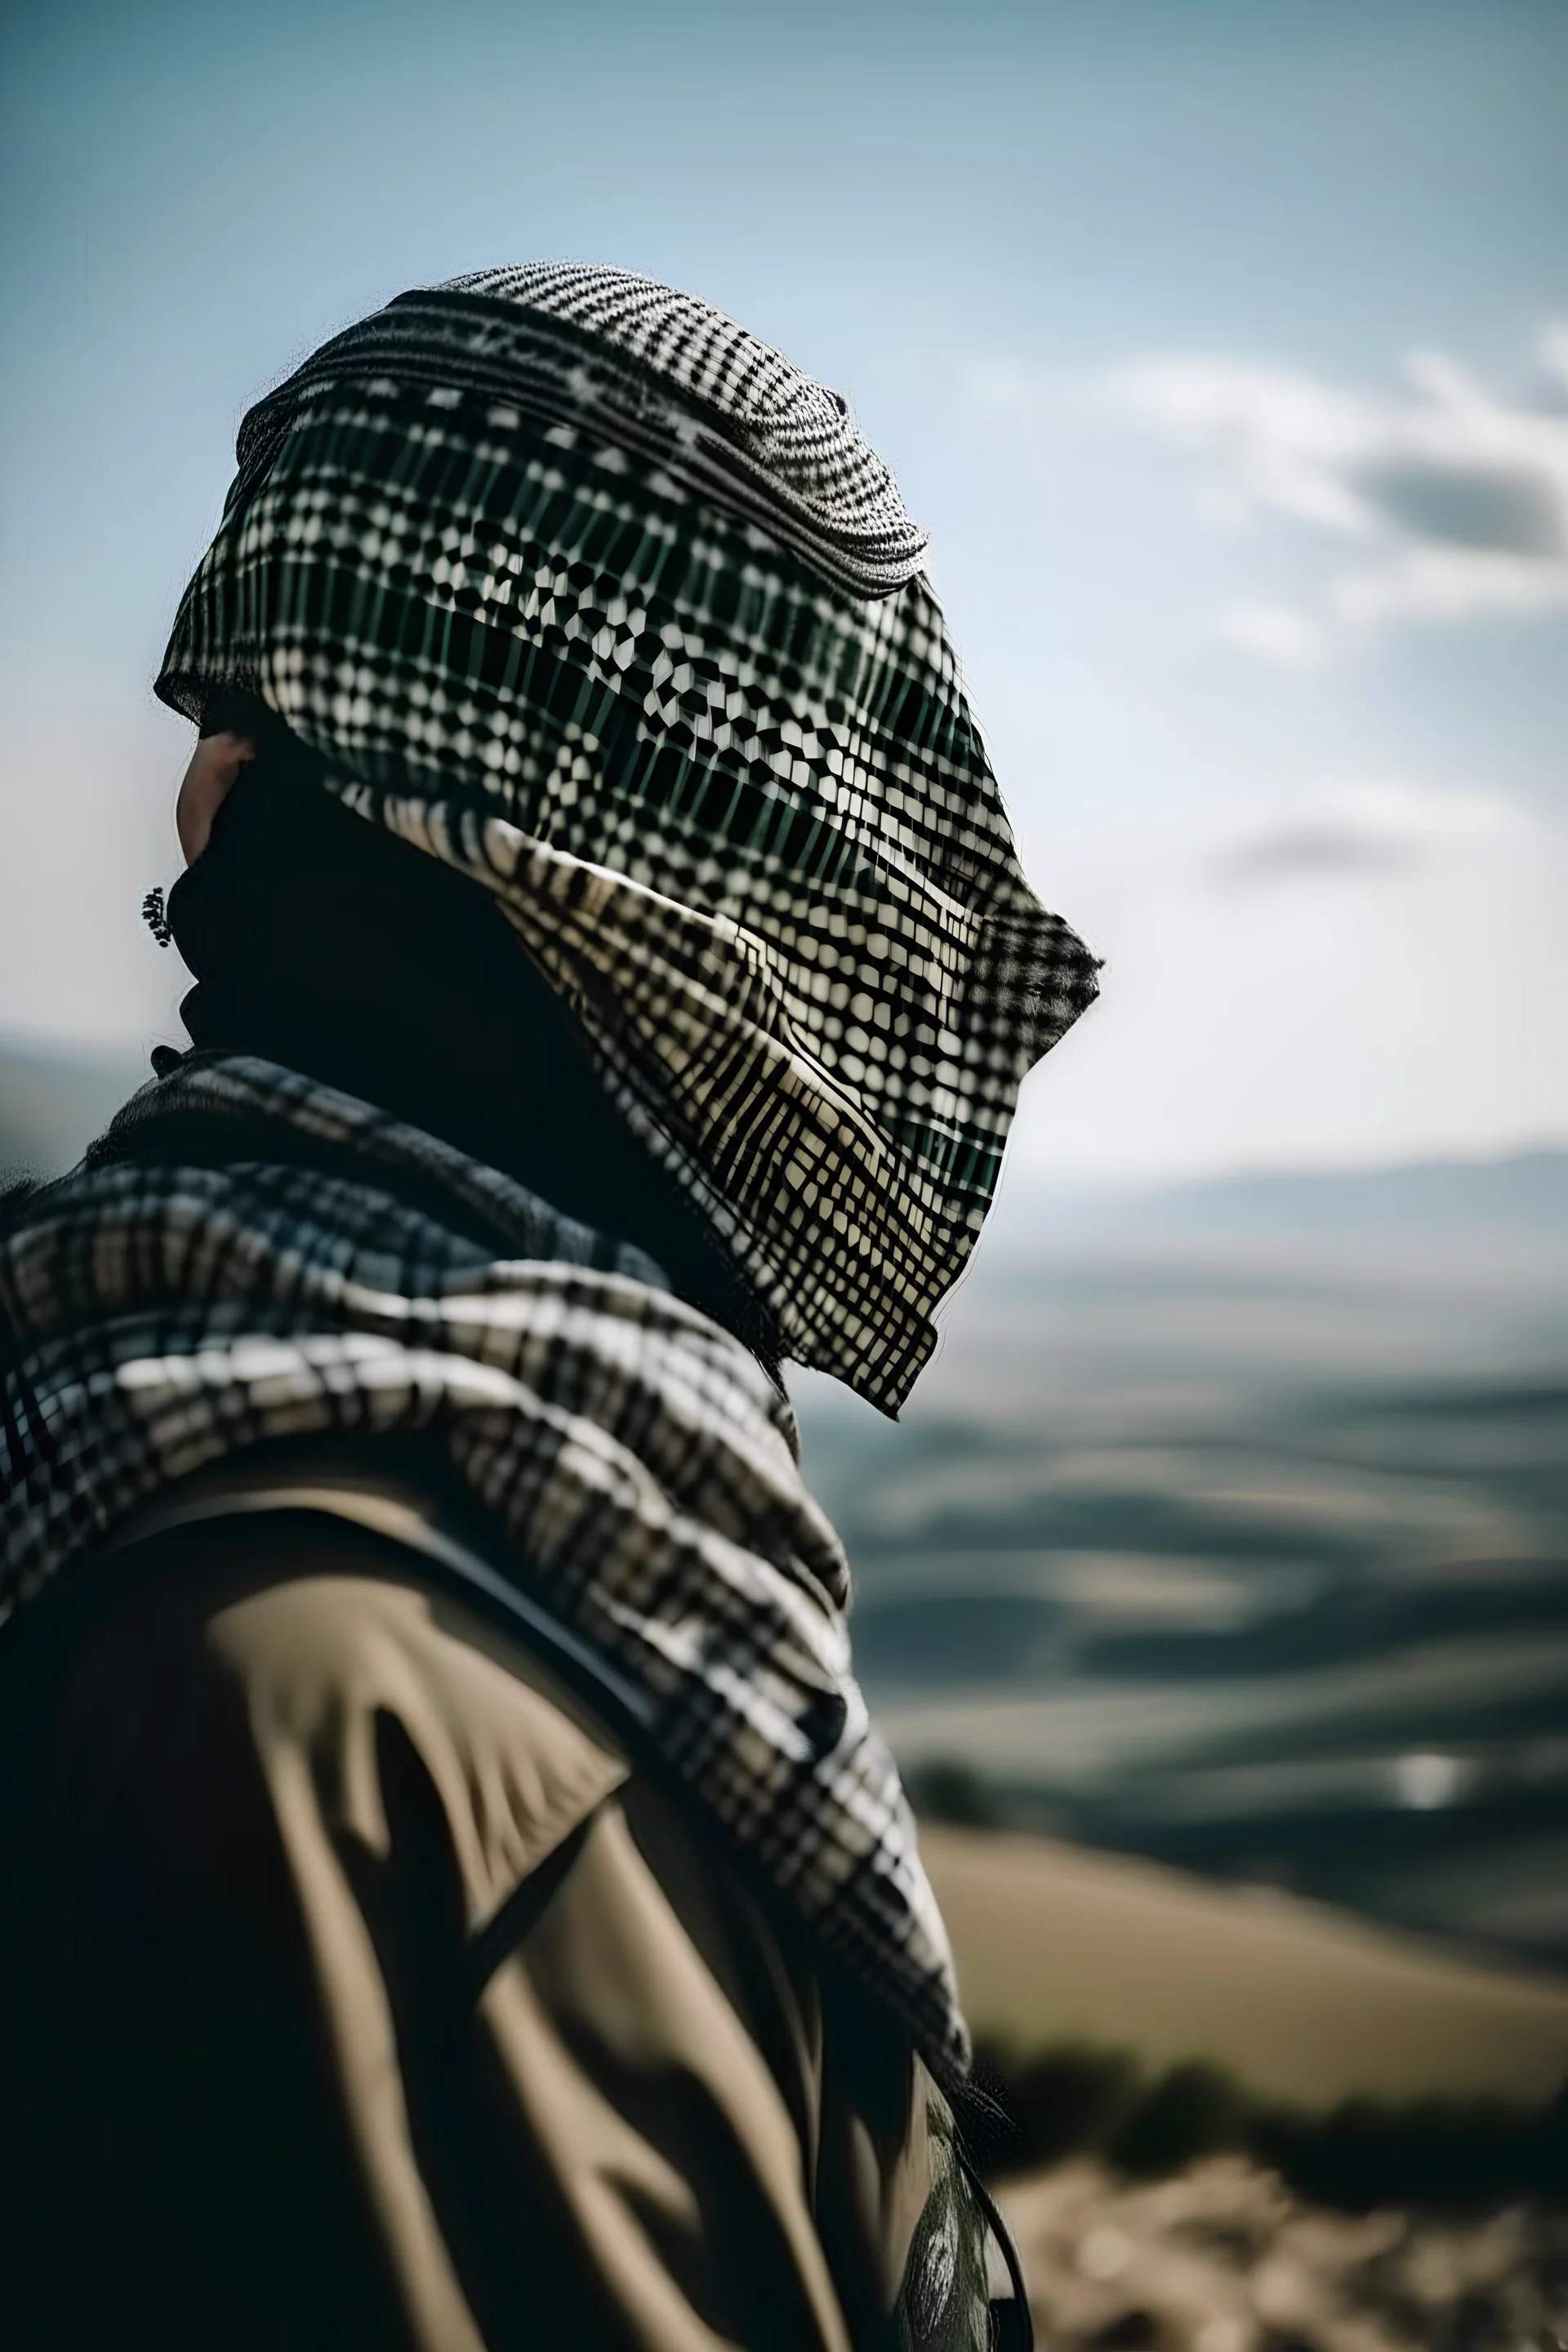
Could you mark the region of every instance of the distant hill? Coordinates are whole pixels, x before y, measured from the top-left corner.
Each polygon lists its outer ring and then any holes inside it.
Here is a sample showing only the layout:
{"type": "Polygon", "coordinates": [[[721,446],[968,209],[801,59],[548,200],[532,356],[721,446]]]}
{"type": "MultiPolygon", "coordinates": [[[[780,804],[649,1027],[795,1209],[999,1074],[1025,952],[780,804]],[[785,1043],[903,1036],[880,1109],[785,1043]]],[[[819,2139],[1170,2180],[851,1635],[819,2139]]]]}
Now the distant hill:
{"type": "Polygon", "coordinates": [[[23,1040],[0,1038],[0,1180],[16,1175],[52,1176],[71,1166],[120,1106],[150,1075],[145,1054],[130,1047],[77,1050],[23,1040]]]}
{"type": "Polygon", "coordinates": [[[1450,1236],[1505,1236],[1521,1244],[1568,1245],[1568,1148],[1544,1147],[1489,1159],[1414,1161],[1379,1169],[1258,1171],[1173,1185],[1145,1186],[1119,1181],[1091,1185],[1044,1182],[1021,1171],[1006,1180],[974,1265],[982,1281],[987,1267],[1135,1246],[1141,1252],[1191,1244],[1374,1243],[1394,1237],[1431,1244],[1450,1236]]]}
{"type": "Polygon", "coordinates": [[[1481,1228],[1568,1238],[1568,1150],[1543,1149],[1491,1160],[1416,1163],[1373,1171],[1258,1174],[1184,1188],[1142,1200],[1136,1207],[1137,1220],[1157,1231],[1246,1234],[1436,1233],[1481,1228]]]}
{"type": "Polygon", "coordinates": [[[1539,2099],[1568,2074],[1568,1979],[1488,1967],[1274,1891],[1225,1889],[1147,1862],[1095,1854],[1051,1841],[922,1825],[921,1846],[953,1941],[962,1995],[973,2029],[1025,2053],[1068,2043],[1125,2046],[1155,2065],[1199,2058],[1221,2064],[1258,2092],[1318,2109],[1356,2094],[1391,2099],[1433,2095],[1539,2099]]]}

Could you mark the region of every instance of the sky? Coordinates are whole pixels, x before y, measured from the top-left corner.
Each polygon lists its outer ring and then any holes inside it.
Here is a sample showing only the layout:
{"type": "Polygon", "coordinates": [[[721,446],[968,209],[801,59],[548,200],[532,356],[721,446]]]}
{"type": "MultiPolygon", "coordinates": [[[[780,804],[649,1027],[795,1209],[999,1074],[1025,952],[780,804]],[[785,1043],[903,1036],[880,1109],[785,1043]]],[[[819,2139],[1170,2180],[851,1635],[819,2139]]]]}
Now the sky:
{"type": "Polygon", "coordinates": [[[534,0],[277,0],[266,10],[177,0],[13,4],[0,15],[0,1031],[78,1045],[177,1039],[181,971],[140,925],[141,897],[178,870],[171,809],[190,733],[149,690],[177,596],[218,516],[243,410],[321,339],[403,289],[495,262],[563,257],[608,260],[703,293],[847,395],[933,537],[931,564],[1032,879],[1105,957],[1102,1000],[1026,1084],[1009,1174],[1173,1179],[1247,1168],[1366,1165],[1568,1139],[1568,9],[1552,0],[1321,0],[1296,9],[1223,0],[966,0],[966,5],[535,6],[534,0]]]}

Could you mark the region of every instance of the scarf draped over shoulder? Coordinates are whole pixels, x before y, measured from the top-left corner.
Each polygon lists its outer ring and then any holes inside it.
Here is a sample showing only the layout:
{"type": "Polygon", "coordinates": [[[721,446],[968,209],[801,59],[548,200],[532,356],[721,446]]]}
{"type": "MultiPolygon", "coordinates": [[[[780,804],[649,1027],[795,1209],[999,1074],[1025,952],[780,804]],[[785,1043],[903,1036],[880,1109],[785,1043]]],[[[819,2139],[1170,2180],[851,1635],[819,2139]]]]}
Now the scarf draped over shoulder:
{"type": "Polygon", "coordinates": [[[433,1447],[494,1531],[493,1555],[515,1588],[597,1660],[605,1682],[634,1695],[637,1725],[719,1829],[908,2026],[937,2072],[952,2079],[968,2057],[946,1941],[897,1775],[849,1669],[847,1566],[836,1535],[801,1482],[790,1406],[743,1344],[673,1295],[643,1255],[563,1217],[503,1175],[363,1103],[258,1059],[197,1055],[132,1099],[80,1169],[35,1197],[0,1245],[0,1625],[59,1572],[111,1578],[114,1555],[92,1559],[94,1544],[179,1481],[283,1442],[330,1440],[398,1463],[414,1439],[433,1447]]]}

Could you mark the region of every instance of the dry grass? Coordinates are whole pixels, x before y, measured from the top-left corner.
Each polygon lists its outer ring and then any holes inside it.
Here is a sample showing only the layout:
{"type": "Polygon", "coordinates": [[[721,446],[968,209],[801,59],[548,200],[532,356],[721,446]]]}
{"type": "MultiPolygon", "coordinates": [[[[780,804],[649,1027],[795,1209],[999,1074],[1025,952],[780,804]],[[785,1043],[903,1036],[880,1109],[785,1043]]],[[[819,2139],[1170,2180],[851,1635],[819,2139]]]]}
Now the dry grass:
{"type": "Polygon", "coordinates": [[[1151,2352],[1555,2352],[1568,2337],[1568,2220],[1516,2209],[1467,2222],[1386,2210],[1358,2218],[1321,2211],[1292,2199],[1273,2177],[1235,2158],[1218,2158],[1166,2182],[1128,2187],[1090,2163],[1075,2164],[1005,2189],[1000,2200],[1019,2247],[1041,2344],[1058,2352],[1145,2347],[1151,2352]]]}

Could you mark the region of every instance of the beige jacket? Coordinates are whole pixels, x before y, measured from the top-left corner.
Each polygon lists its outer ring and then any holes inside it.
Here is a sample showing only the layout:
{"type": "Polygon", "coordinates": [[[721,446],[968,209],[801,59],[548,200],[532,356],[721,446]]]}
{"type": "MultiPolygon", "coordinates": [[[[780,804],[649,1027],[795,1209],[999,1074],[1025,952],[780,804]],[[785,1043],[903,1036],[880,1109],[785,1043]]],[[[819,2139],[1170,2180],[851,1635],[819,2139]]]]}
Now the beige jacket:
{"type": "Polygon", "coordinates": [[[955,2164],[949,2109],[895,2021],[832,1963],[546,1666],[380,1541],[326,1519],[212,1521],[91,1564],[124,1594],[73,1654],[44,1742],[27,1751],[26,1836],[7,1862],[4,2056],[11,2173],[2,2195],[16,2352],[116,2344],[277,2352],[493,2352],[566,2345],[638,2352],[858,2352],[868,2346],[984,2352],[984,2226],[955,2164]]]}

